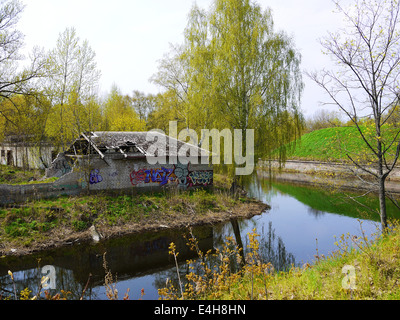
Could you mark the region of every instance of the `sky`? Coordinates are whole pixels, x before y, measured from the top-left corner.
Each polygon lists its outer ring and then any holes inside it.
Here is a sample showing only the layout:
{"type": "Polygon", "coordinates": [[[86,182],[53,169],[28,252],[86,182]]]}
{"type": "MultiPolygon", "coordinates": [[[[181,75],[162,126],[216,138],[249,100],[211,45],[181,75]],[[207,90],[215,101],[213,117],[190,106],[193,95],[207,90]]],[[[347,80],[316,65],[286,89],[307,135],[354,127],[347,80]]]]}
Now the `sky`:
{"type": "MultiPolygon", "coordinates": [[[[113,84],[117,85],[123,94],[131,94],[135,90],[155,94],[163,90],[149,82],[150,77],[157,72],[159,60],[170,51],[170,44],[179,44],[183,42],[183,34],[189,12],[195,1],[199,7],[208,9],[213,1],[209,0],[98,0],[21,0],[25,5],[17,28],[25,35],[25,51],[30,52],[34,46],[43,47],[46,51],[55,48],[58,36],[68,27],[74,27],[80,39],[87,41],[96,54],[97,67],[101,71],[100,90],[104,93],[109,92],[113,84]]],[[[339,28],[340,17],[333,12],[334,6],[330,0],[256,0],[263,9],[271,7],[276,30],[283,31],[292,37],[296,47],[302,55],[301,70],[306,71],[319,70],[331,64],[329,58],[322,54],[322,48],[318,40],[327,35],[327,30],[334,31],[339,28]]],[[[304,74],[305,89],[302,98],[301,109],[306,117],[310,117],[319,109],[323,108],[320,103],[328,99],[323,91],[304,74]]]]}

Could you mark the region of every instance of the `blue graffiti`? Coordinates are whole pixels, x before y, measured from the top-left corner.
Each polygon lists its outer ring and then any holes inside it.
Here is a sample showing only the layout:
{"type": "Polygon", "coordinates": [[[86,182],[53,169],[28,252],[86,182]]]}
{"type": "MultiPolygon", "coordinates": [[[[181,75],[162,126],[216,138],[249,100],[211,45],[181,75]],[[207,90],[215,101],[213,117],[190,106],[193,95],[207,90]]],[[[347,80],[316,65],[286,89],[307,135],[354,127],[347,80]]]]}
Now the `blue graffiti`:
{"type": "Polygon", "coordinates": [[[160,169],[152,169],[144,170],[144,171],[146,175],[145,179],[145,183],[154,182],[159,182],[160,186],[162,186],[166,184],[170,181],[175,181],[175,177],[173,174],[174,169],[168,169],[163,167],[160,169]]]}
{"type": "Polygon", "coordinates": [[[100,175],[100,171],[97,169],[90,171],[89,182],[91,184],[96,184],[102,182],[103,180],[102,176],[100,175]]]}

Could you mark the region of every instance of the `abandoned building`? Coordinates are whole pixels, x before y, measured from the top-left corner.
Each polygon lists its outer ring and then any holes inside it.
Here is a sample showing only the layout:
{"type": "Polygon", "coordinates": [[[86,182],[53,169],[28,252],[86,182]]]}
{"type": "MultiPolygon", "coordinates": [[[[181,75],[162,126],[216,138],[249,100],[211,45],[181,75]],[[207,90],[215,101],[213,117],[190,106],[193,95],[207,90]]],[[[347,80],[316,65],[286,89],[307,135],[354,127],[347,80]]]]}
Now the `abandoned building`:
{"type": "Polygon", "coordinates": [[[201,187],[208,187],[213,185],[213,171],[212,166],[208,164],[209,155],[207,151],[196,146],[178,140],[157,132],[92,132],[88,133],[82,133],[66,151],[57,155],[46,170],[46,177],[59,177],[54,182],[14,185],[0,184],[0,204],[10,204],[35,199],[53,197],[64,195],[77,195],[83,192],[92,191],[105,191],[122,190],[130,192],[154,191],[171,188],[187,189],[201,187]]]}
{"type": "Polygon", "coordinates": [[[23,136],[7,136],[2,143],[0,141],[0,164],[3,165],[13,166],[25,169],[44,169],[50,166],[52,162],[52,158],[53,146],[47,142],[33,143],[29,137],[23,136]]]}
{"type": "Polygon", "coordinates": [[[46,172],[47,177],[59,177],[61,181],[78,183],[82,189],[91,190],[115,190],[136,188],[146,190],[175,186],[179,188],[204,187],[211,186],[213,182],[213,169],[208,163],[208,152],[198,147],[167,136],[158,132],[91,132],[81,134],[67,151],[58,155],[46,172]],[[179,161],[183,158],[188,161],[179,161]]]}

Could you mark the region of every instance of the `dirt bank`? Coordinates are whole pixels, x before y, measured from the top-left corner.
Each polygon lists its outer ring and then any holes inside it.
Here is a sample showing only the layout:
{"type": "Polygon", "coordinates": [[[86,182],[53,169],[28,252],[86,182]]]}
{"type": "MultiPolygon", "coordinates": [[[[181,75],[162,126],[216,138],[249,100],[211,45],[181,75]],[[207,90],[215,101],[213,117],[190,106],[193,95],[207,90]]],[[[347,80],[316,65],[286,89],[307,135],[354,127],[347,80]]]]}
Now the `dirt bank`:
{"type": "Polygon", "coordinates": [[[94,234],[93,227],[81,232],[72,231],[70,228],[56,228],[47,232],[45,237],[36,238],[27,245],[22,241],[0,241],[0,256],[6,256],[10,255],[19,256],[29,254],[40,251],[57,248],[65,246],[69,246],[80,243],[89,243],[94,241],[94,235],[100,236],[100,241],[112,238],[136,233],[149,232],[170,229],[178,229],[184,227],[216,224],[238,218],[249,218],[261,214],[270,208],[268,205],[252,199],[247,199],[226,210],[218,211],[217,212],[210,210],[204,213],[198,214],[189,210],[184,213],[177,212],[173,214],[163,214],[153,217],[148,217],[140,221],[132,222],[127,222],[122,225],[110,226],[104,223],[96,224],[94,234]]]}

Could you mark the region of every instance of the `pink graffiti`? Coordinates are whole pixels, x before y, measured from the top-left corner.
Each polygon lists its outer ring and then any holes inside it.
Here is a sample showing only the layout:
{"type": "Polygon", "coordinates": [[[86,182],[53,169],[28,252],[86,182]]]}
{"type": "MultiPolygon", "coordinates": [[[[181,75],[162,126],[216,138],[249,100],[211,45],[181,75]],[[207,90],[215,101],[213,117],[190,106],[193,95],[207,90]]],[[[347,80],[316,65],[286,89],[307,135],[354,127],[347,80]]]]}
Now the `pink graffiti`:
{"type": "Polygon", "coordinates": [[[136,185],[144,182],[146,178],[146,174],[143,169],[141,169],[137,171],[132,171],[130,175],[130,180],[132,185],[136,185]]]}

